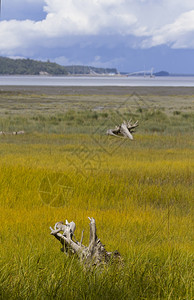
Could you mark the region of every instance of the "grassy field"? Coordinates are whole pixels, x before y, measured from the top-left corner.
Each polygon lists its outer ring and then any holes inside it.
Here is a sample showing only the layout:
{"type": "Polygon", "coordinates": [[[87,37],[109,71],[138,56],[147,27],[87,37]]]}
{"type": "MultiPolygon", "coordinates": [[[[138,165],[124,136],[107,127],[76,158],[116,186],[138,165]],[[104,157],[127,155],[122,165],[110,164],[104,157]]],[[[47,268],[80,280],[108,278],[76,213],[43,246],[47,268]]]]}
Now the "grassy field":
{"type": "Polygon", "coordinates": [[[8,135],[0,136],[0,213],[1,217],[0,230],[0,250],[1,254],[0,273],[1,299],[162,299],[194,299],[193,290],[194,273],[193,268],[194,254],[193,237],[193,138],[194,120],[192,95],[170,95],[160,96],[151,94],[143,96],[133,95],[60,95],[5,92],[0,92],[0,131],[25,130],[25,135],[17,136],[8,135]],[[67,219],[76,223],[76,238],[80,238],[82,229],[85,228],[83,244],[87,245],[89,240],[89,223],[88,216],[96,219],[97,233],[108,251],[118,250],[123,258],[123,265],[112,264],[100,269],[86,270],[76,258],[65,256],[60,250],[60,243],[50,235],[49,227],[59,221],[67,219]],[[105,135],[106,129],[113,127],[122,120],[131,118],[140,122],[134,141],[112,138],[105,135]]]}

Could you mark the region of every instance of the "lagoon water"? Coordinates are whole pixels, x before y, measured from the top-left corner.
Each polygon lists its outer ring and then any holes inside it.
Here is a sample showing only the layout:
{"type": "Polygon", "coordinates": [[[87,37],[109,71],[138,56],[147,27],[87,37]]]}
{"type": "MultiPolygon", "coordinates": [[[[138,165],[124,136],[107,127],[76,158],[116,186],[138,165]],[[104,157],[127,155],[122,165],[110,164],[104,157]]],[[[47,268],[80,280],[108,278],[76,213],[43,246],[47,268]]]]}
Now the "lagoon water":
{"type": "Polygon", "coordinates": [[[95,77],[73,76],[72,77],[66,76],[62,77],[56,76],[0,76],[0,86],[148,86],[152,87],[157,86],[171,87],[169,86],[180,87],[194,87],[194,77],[184,76],[186,77],[178,77],[180,76],[174,77],[169,76],[167,77],[156,77],[152,78],[148,77],[136,77],[114,76],[99,76],[95,77]]]}

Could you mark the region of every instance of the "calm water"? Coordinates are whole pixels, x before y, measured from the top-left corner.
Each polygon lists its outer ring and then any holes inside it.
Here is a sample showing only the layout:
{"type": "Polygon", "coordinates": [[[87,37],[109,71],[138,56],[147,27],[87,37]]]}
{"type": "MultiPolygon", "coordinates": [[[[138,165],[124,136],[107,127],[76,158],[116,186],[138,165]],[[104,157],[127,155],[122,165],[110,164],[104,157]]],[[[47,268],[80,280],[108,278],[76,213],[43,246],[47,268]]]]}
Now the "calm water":
{"type": "Polygon", "coordinates": [[[22,85],[27,86],[171,86],[194,87],[194,77],[157,77],[153,78],[145,77],[102,77],[69,77],[33,76],[0,76],[0,86],[7,85],[11,85],[18,86],[22,85]]]}

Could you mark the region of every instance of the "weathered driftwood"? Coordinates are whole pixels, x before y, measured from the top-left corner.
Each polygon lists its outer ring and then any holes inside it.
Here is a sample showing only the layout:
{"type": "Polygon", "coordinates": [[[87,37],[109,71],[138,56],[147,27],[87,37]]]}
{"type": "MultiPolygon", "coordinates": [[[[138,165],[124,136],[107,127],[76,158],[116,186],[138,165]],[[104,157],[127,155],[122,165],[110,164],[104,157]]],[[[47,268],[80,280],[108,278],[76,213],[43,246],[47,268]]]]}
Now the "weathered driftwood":
{"type": "Polygon", "coordinates": [[[0,131],[0,135],[20,135],[26,133],[23,131],[18,131],[10,132],[6,132],[0,131]]]}
{"type": "Polygon", "coordinates": [[[11,134],[15,135],[20,135],[26,133],[23,131],[16,131],[11,134]]]}
{"type": "Polygon", "coordinates": [[[123,123],[122,124],[117,126],[113,129],[111,129],[107,130],[107,135],[115,136],[118,137],[122,136],[130,139],[133,140],[133,136],[132,134],[135,130],[135,129],[138,125],[138,121],[137,121],[133,124],[131,120],[127,121],[123,121],[123,123]]]}
{"type": "Polygon", "coordinates": [[[91,266],[98,266],[102,264],[107,263],[113,259],[120,259],[121,257],[118,251],[110,252],[106,251],[104,246],[98,238],[96,232],[96,224],[94,218],[89,218],[90,222],[90,233],[89,246],[87,247],[82,244],[83,238],[83,230],[80,242],[77,241],[74,234],[76,227],[75,223],[73,221],[69,223],[66,219],[66,225],[62,222],[57,222],[52,230],[50,226],[51,231],[51,235],[53,235],[61,242],[62,246],[62,251],[66,253],[70,253],[75,254],[79,257],[81,261],[91,266]]]}

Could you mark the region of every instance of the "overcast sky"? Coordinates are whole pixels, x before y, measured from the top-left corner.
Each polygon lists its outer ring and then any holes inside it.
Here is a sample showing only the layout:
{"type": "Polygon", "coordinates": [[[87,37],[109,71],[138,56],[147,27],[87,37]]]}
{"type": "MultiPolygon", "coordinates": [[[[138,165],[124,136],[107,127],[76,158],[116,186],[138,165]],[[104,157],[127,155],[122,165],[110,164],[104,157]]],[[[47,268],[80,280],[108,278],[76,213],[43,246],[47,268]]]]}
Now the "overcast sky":
{"type": "Polygon", "coordinates": [[[0,43],[0,55],[10,57],[20,57],[54,61],[64,65],[80,64],[85,65],[92,65],[98,67],[114,67],[121,71],[135,71],[154,68],[155,71],[166,70],[172,73],[194,73],[194,0],[189,0],[1,0],[0,43]]]}

